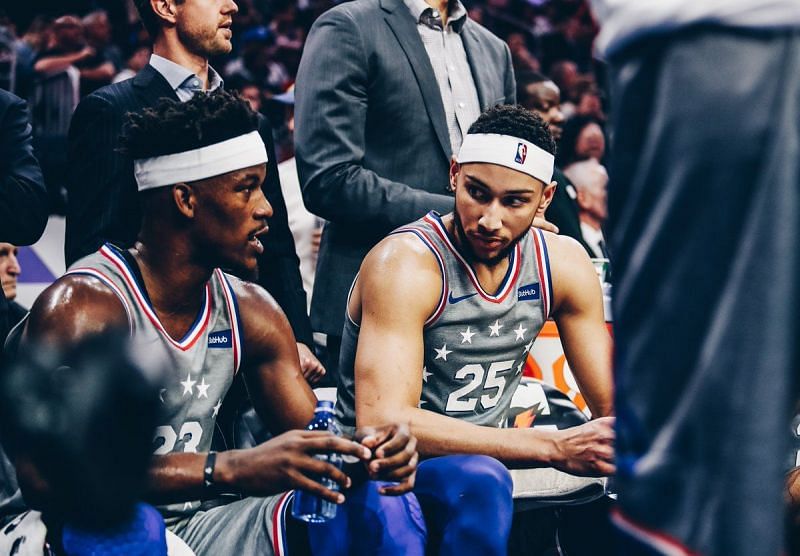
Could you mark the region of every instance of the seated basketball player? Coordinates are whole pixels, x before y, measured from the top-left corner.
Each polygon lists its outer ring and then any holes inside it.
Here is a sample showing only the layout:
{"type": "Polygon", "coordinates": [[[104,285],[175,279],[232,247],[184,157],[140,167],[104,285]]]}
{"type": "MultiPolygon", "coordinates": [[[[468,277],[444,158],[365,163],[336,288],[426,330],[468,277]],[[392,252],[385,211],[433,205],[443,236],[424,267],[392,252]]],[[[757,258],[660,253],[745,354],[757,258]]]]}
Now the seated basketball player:
{"type": "MultiPolygon", "coordinates": [[[[22,331],[20,350],[44,342],[68,345],[90,335],[114,329],[129,329],[137,348],[161,354],[172,371],[159,395],[164,415],[156,430],[153,459],[149,472],[149,500],[159,503],[168,526],[200,555],[284,553],[286,508],[293,488],[303,489],[340,504],[345,496],[324,487],[312,477],[330,477],[345,490],[352,480],[337,468],[313,458],[314,452],[335,451],[368,462],[370,475],[393,483],[366,482],[361,489],[363,496],[401,495],[412,487],[416,465],[415,441],[404,427],[391,425],[363,432],[361,443],[327,433],[300,431],[312,418],[316,398],[301,374],[294,337],[285,317],[272,298],[260,287],[234,278],[219,268],[253,271],[272,209],[260,189],[266,173],[266,150],[256,130],[256,117],[243,100],[223,92],[197,96],[183,104],[165,102],[156,109],[132,116],[126,144],[132,157],[144,215],[138,242],[127,251],[108,244],[77,263],[38,298],[22,331]],[[210,451],[220,405],[236,373],[243,372],[258,412],[278,436],[249,450],[210,451]],[[241,494],[243,498],[227,504],[218,498],[221,491],[241,494]]],[[[425,526],[406,535],[369,530],[387,553],[421,554],[425,526]]],[[[350,514],[356,520],[362,515],[354,509],[350,514]]]]}
{"type": "MultiPolygon", "coordinates": [[[[601,290],[597,276],[583,248],[573,239],[530,228],[537,210],[545,211],[556,186],[552,181],[554,144],[544,121],[520,107],[504,106],[485,111],[471,127],[458,154],[451,163],[450,181],[455,193],[454,212],[443,216],[433,212],[391,234],[369,252],[351,289],[343,338],[337,416],[345,427],[384,424],[397,421],[409,423],[421,455],[482,454],[510,466],[550,466],[579,475],[608,475],[613,473],[613,425],[612,410],[611,343],[604,321],[601,290]],[[556,320],[567,359],[595,419],[579,427],[557,431],[501,428],[527,356],[537,335],[547,318],[556,320]]],[[[441,503],[442,485],[452,479],[436,475],[434,459],[421,462],[414,491],[422,504],[441,503]]],[[[509,531],[497,528],[500,538],[509,531]]]]}

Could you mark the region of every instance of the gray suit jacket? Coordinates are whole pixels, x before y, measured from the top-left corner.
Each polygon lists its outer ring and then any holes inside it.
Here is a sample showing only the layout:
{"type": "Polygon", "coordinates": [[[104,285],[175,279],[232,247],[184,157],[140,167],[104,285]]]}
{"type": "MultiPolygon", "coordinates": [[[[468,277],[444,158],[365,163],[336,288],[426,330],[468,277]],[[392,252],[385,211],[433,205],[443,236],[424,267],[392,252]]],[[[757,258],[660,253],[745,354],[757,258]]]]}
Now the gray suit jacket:
{"type": "MultiPolygon", "coordinates": [[[[296,157],[304,199],[309,210],[329,221],[322,239],[312,300],[311,317],[314,330],[341,337],[347,293],[366,253],[392,229],[417,219],[430,210],[449,212],[454,204],[448,189],[448,173],[451,150],[444,110],[435,76],[414,20],[402,0],[355,0],[330,9],[313,24],[296,79],[296,157]]],[[[461,34],[483,111],[497,104],[515,103],[515,84],[509,49],[505,43],[477,23],[467,20],[461,34]]]]}

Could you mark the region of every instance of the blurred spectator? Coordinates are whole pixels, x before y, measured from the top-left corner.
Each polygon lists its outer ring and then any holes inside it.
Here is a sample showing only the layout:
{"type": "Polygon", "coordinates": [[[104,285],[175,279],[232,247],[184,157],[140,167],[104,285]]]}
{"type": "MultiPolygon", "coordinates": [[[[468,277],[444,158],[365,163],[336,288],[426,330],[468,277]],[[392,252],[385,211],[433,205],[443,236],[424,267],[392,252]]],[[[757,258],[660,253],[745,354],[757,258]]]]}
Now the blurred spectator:
{"type": "Polygon", "coordinates": [[[63,214],[65,210],[65,188],[64,177],[67,171],[66,145],[70,119],[79,101],[81,75],[76,65],[95,58],[95,50],[86,44],[83,25],[77,17],[69,15],[56,19],[53,23],[46,50],[38,55],[33,67],[36,75],[32,95],[29,100],[32,112],[34,144],[41,163],[50,200],[50,212],[63,214]]]}
{"type": "Polygon", "coordinates": [[[577,201],[581,226],[581,232],[586,244],[591,248],[591,256],[598,258],[609,258],[602,227],[607,217],[607,193],[608,175],[604,166],[594,159],[589,159],[572,163],[564,169],[564,173],[571,181],[577,190],[577,201]]]}
{"type": "Polygon", "coordinates": [[[146,45],[142,45],[137,47],[128,59],[125,68],[121,71],[113,78],[112,82],[115,83],[131,78],[144,68],[147,64],[152,52],[150,47],[146,45]]]}
{"type": "Polygon", "coordinates": [[[568,60],[559,60],[551,65],[548,74],[559,88],[562,100],[562,110],[566,118],[570,118],[574,114],[575,108],[575,87],[579,77],[578,68],[575,62],[568,60]]]}
{"type": "MultiPolygon", "coordinates": [[[[518,74],[517,81],[517,100],[520,105],[538,114],[546,122],[553,137],[558,142],[562,135],[564,118],[560,108],[560,91],[555,83],[541,74],[528,72],[518,74]]],[[[558,227],[558,233],[569,236],[581,243],[591,256],[591,249],[584,241],[582,233],[577,202],[577,190],[556,164],[553,174],[553,179],[557,184],[551,203],[546,209],[545,218],[558,227]]]]}
{"type": "MultiPolygon", "coordinates": [[[[18,247],[10,243],[0,242],[0,285],[8,303],[7,324],[9,330],[15,326],[27,313],[27,309],[14,301],[17,295],[17,281],[22,269],[17,258],[18,252],[18,247]]],[[[5,340],[5,335],[0,338],[0,346],[5,340]]]]}
{"type": "Polygon", "coordinates": [[[526,39],[526,35],[520,32],[517,32],[509,34],[506,40],[510,49],[512,56],[512,62],[516,73],[528,71],[529,72],[536,72],[540,71],[540,65],[538,60],[529,49],[526,39]]]}
{"type": "Polygon", "coordinates": [[[56,74],[94,57],[96,53],[95,49],[87,45],[84,26],[80,19],[73,15],[64,15],[53,22],[45,51],[40,53],[34,65],[34,70],[39,74],[56,74]]]}
{"type": "Polygon", "coordinates": [[[565,167],[574,162],[591,158],[603,162],[605,155],[605,135],[599,122],[591,116],[575,116],[565,122],[562,136],[557,154],[557,162],[560,167],[565,167]]]}
{"type": "Polygon", "coordinates": [[[593,77],[585,75],[579,77],[575,84],[574,91],[575,105],[574,109],[575,115],[589,116],[600,122],[605,122],[606,116],[604,112],[601,93],[593,77]]]}
{"type": "Polygon", "coordinates": [[[141,361],[142,354],[133,354],[123,340],[124,334],[107,334],[82,341],[64,353],[55,352],[51,345],[30,351],[6,368],[0,377],[0,429],[3,444],[16,472],[4,478],[3,486],[18,485],[27,506],[42,513],[28,512],[0,532],[0,548],[5,553],[42,554],[42,547],[48,553],[70,556],[125,554],[165,555],[167,547],[163,520],[155,508],[138,502],[144,495],[152,441],[159,414],[159,390],[162,375],[151,361],[141,361]],[[42,524],[47,528],[45,540],[42,524]]]}
{"type": "Polygon", "coordinates": [[[262,111],[263,95],[260,87],[253,83],[244,83],[240,86],[231,86],[230,88],[237,91],[241,97],[247,101],[253,111],[260,113],[262,111]]]}
{"type": "Polygon", "coordinates": [[[230,61],[225,67],[224,71],[226,78],[254,83],[266,90],[275,93],[283,91],[290,80],[290,75],[286,67],[274,57],[277,50],[272,32],[263,26],[248,30],[243,34],[241,55],[230,61]]]}
{"type": "MultiPolygon", "coordinates": [[[[28,122],[28,115],[24,101],[9,93],[0,90],[0,241],[11,243],[15,245],[28,245],[37,241],[43,232],[47,222],[46,193],[40,168],[34,155],[31,139],[31,127],[28,122]]],[[[8,330],[8,309],[4,288],[0,288],[0,338],[5,338],[8,330]]],[[[0,362],[2,352],[0,347],[0,362]]]]}
{"type": "Polygon", "coordinates": [[[83,18],[82,22],[84,26],[87,44],[94,49],[94,56],[77,64],[81,69],[81,96],[85,96],[100,87],[109,84],[122,67],[122,55],[120,49],[111,43],[112,29],[107,13],[101,9],[90,13],[83,18]]]}

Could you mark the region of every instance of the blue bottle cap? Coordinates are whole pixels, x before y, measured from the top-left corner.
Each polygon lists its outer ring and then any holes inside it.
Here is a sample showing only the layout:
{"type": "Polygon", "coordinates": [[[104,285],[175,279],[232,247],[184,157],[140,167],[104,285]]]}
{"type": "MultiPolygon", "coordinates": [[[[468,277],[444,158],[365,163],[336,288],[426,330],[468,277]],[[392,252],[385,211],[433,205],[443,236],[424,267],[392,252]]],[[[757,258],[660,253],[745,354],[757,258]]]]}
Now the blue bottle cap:
{"type": "Polygon", "coordinates": [[[319,400],[316,405],[315,412],[333,412],[334,408],[334,402],[329,400],[319,400]]]}

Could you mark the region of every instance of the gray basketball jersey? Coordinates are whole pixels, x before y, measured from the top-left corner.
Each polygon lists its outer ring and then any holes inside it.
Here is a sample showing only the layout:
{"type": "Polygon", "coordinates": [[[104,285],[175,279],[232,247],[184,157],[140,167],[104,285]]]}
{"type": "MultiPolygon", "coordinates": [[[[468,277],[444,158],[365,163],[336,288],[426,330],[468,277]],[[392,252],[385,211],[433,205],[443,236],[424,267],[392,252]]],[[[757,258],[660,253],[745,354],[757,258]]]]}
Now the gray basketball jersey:
{"type": "MultiPolygon", "coordinates": [[[[176,341],[167,333],[151,305],[137,267],[131,255],[107,243],[96,252],[76,262],[66,274],[85,274],[94,276],[116,293],[126,310],[134,344],[137,349],[162,352],[169,370],[166,383],[160,393],[162,405],[162,421],[155,433],[153,453],[159,455],[176,452],[204,452],[210,449],[218,412],[241,361],[241,331],[236,298],[228,277],[217,268],[204,289],[202,305],[196,320],[184,337],[176,341]]],[[[160,508],[166,517],[177,517],[196,512],[200,505],[199,501],[171,505],[160,508]]]]}
{"type": "MultiPolygon", "coordinates": [[[[424,331],[424,367],[420,370],[423,386],[419,406],[423,409],[487,426],[501,426],[504,422],[511,399],[519,383],[528,353],[548,316],[552,296],[547,249],[543,232],[533,228],[523,236],[510,253],[508,271],[496,293],[485,292],[471,267],[452,243],[438,213],[432,212],[420,220],[396,230],[392,234],[413,234],[426,245],[438,262],[442,277],[441,295],[436,309],[426,321],[424,331]]],[[[359,328],[348,315],[343,332],[340,361],[340,383],[337,406],[337,417],[346,428],[355,426],[354,387],[354,364],[359,328]]]]}

